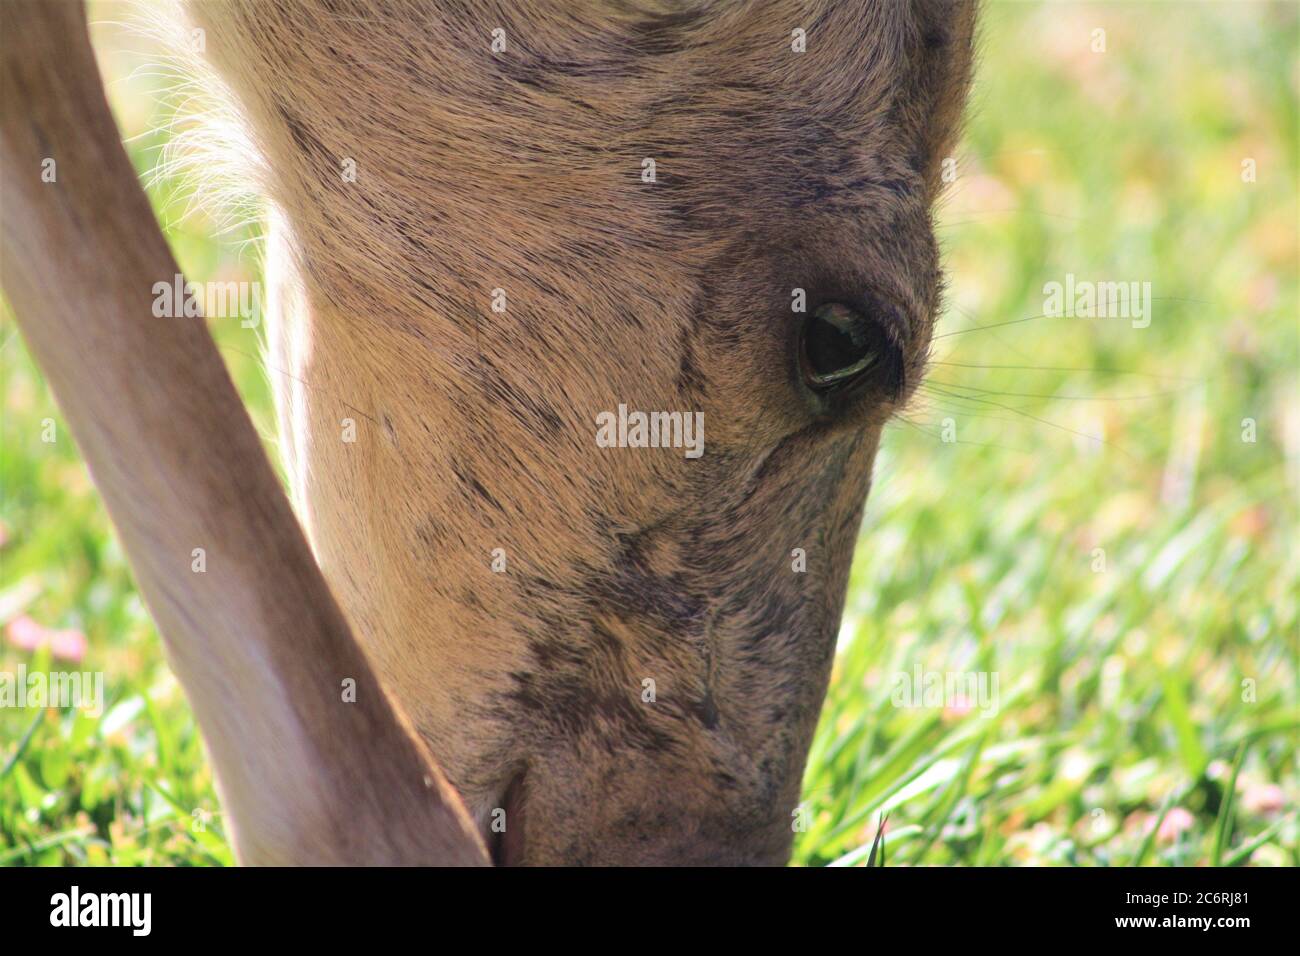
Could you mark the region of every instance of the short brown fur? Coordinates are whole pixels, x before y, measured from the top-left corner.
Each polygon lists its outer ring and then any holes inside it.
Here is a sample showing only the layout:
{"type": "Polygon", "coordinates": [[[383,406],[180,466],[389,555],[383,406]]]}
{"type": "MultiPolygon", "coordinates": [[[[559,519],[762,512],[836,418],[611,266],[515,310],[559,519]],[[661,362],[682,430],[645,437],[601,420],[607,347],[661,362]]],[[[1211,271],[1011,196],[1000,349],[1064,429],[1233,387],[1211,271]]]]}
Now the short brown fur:
{"type": "Polygon", "coordinates": [[[881,429],[922,377],[942,283],[930,217],[968,83],[975,5],[957,0],[721,3],[353,3],[346,0],[193,0],[188,4],[257,148],[248,172],[271,205],[267,279],[274,299],[270,338],[283,447],[297,506],[319,563],[358,640],[503,861],[531,863],[783,863],[789,855],[802,770],[828,680],[851,559],[881,429]],[[832,414],[802,392],[791,356],[800,316],[790,310],[796,287],[810,299],[891,311],[905,362],[902,394],[868,396],[832,414]],[[593,417],[618,407],[704,412],[706,454],[692,461],[674,449],[598,449],[593,417]],[[807,551],[807,574],[791,571],[794,548],[807,551]],[[496,809],[506,809],[507,838],[493,836],[496,809]],[[793,29],[806,30],[807,52],[791,51],[793,29]],[[357,442],[341,441],[345,418],[357,421],[357,442]],[[491,30],[504,28],[507,50],[493,53],[491,30]],[[642,181],[643,159],[655,160],[656,182],[642,181]],[[505,553],[505,573],[492,572],[495,548],[505,553]],[[491,309],[496,289],[506,292],[505,312],[491,309]]]}

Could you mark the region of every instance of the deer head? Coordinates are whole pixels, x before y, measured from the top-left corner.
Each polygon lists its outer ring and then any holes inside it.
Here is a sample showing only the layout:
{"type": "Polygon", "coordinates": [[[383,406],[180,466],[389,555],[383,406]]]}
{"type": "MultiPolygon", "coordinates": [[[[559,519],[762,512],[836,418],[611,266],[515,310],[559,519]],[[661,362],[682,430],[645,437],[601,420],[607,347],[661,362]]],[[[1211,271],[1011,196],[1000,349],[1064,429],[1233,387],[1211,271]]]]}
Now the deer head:
{"type": "MultiPolygon", "coordinates": [[[[942,280],[930,218],[968,82],[974,4],[942,1],[439,4],[233,0],[189,5],[254,147],[246,174],[269,202],[270,363],[292,491],[318,563],[367,659],[457,791],[497,860],[530,863],[781,863],[788,857],[803,765],[827,684],[852,555],[882,428],[922,378],[942,280]]],[[[357,746],[318,722],[315,747],[357,746]]]]}

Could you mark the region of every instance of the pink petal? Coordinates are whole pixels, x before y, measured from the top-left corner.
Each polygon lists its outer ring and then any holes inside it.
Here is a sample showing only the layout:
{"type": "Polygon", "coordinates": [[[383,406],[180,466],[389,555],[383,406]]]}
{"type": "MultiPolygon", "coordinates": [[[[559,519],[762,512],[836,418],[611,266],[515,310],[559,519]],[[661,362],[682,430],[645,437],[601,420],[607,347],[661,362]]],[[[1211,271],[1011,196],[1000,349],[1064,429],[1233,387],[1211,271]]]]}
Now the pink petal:
{"type": "Polygon", "coordinates": [[[1286,805],[1285,795],[1281,787],[1276,784],[1255,784],[1246,788],[1242,798],[1243,805],[1248,811],[1258,814],[1268,814],[1280,812],[1286,805]]]}
{"type": "Polygon", "coordinates": [[[29,651],[35,650],[42,642],[44,634],[44,628],[27,615],[21,615],[10,621],[7,627],[7,635],[10,643],[21,649],[29,651]]]}
{"type": "Polygon", "coordinates": [[[1157,836],[1158,841],[1162,843],[1172,843],[1184,832],[1192,828],[1195,822],[1194,816],[1186,809],[1179,807],[1174,807],[1169,810],[1160,826],[1157,836]]]}
{"type": "Polygon", "coordinates": [[[83,632],[73,629],[51,631],[49,637],[52,655],[57,658],[74,663],[84,660],[88,645],[87,639],[83,632]]]}
{"type": "Polygon", "coordinates": [[[942,717],[947,720],[954,720],[968,715],[973,709],[973,702],[965,696],[960,694],[955,696],[949,705],[943,710],[942,717]]]}
{"type": "Polygon", "coordinates": [[[71,662],[80,662],[84,657],[88,648],[87,638],[82,631],[75,629],[54,630],[45,627],[26,615],[20,615],[9,622],[6,629],[9,642],[22,650],[33,651],[44,645],[49,645],[52,655],[56,658],[71,662]]]}

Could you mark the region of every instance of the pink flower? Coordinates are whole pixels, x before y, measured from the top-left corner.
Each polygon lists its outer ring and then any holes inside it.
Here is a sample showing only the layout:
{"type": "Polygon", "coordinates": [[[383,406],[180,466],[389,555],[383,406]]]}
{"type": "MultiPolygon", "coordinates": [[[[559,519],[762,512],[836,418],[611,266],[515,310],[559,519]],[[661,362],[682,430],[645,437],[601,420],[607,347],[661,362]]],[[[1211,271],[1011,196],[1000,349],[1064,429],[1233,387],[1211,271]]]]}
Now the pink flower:
{"type": "Polygon", "coordinates": [[[1247,787],[1242,797],[1242,806],[1251,813],[1264,815],[1277,813],[1284,809],[1286,802],[1284,793],[1281,787],[1276,784],[1255,784],[1247,787]]]}
{"type": "Polygon", "coordinates": [[[7,629],[9,641],[18,648],[29,651],[35,650],[42,642],[43,628],[28,616],[22,615],[9,622],[7,629]]]}
{"type": "Polygon", "coordinates": [[[943,711],[942,718],[947,721],[957,720],[970,714],[974,708],[973,702],[964,695],[956,694],[948,705],[943,711]]]}
{"type": "Polygon", "coordinates": [[[1181,834],[1192,828],[1195,822],[1194,816],[1186,809],[1179,807],[1174,807],[1169,810],[1161,824],[1157,834],[1158,842],[1166,844],[1175,842],[1181,834]]]}
{"type": "Polygon", "coordinates": [[[80,662],[85,656],[88,646],[87,638],[82,631],[75,629],[65,629],[59,630],[47,628],[25,615],[21,615],[8,622],[7,635],[11,644],[25,651],[34,651],[43,645],[48,645],[54,658],[71,662],[80,662]]]}

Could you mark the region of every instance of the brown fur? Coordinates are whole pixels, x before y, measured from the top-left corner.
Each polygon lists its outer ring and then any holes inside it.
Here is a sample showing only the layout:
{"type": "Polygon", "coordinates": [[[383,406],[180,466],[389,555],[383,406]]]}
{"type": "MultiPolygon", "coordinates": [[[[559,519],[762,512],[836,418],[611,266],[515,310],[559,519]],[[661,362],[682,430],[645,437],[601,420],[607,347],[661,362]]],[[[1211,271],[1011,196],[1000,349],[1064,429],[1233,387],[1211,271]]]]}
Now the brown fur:
{"type": "Polygon", "coordinates": [[[459,800],[384,693],[326,586],[202,320],[154,318],[152,285],[177,271],[108,111],[79,3],[10,0],[0,6],[0,223],[0,281],[33,355],[40,364],[93,473],[207,742],[237,852],[245,863],[344,863],[487,862],[459,800]],[[342,679],[356,682],[356,703],[340,702],[342,679]],[[192,549],[205,549],[206,571],[193,572],[192,549]],[[54,159],[57,179],[42,181],[42,163],[54,159]]]}
{"type": "Polygon", "coordinates": [[[246,110],[281,225],[272,239],[288,306],[275,318],[281,428],[302,449],[288,459],[317,556],[365,646],[482,825],[515,784],[526,862],[779,862],[787,856],[802,767],[829,673],[849,565],[880,429],[895,405],[870,401],[829,422],[808,414],[790,380],[791,288],[850,302],[873,296],[896,303],[907,319],[908,380],[920,378],[940,283],[929,213],[965,88],[973,23],[970,4],[896,2],[681,4],[651,11],[632,4],[247,3],[194,4],[215,58],[246,110]],[[631,408],[703,410],[708,451],[694,462],[672,450],[596,449],[593,416],[623,401],[631,408]],[[338,440],[346,402],[365,413],[356,445],[338,440]],[[808,550],[809,573],[790,571],[794,547],[808,550]],[[792,28],[807,29],[808,52],[790,51],[792,28]],[[490,51],[491,28],[506,29],[507,51],[490,51]],[[658,182],[640,181],[642,158],[655,159],[658,182]],[[492,549],[506,551],[508,573],[491,573],[492,549]],[[506,314],[489,309],[493,288],[508,293],[506,314]],[[342,157],[357,161],[355,184],[339,176],[342,157]],[[641,702],[643,679],[657,682],[656,703],[641,702]]]}
{"type": "Polygon", "coordinates": [[[849,567],[881,428],[922,376],[941,281],[929,216],[967,87],[974,4],[957,0],[717,3],[354,3],[347,0],[190,0],[211,57],[231,88],[256,150],[248,169],[271,204],[267,281],[273,285],[271,355],[285,456],[298,509],[326,579],[374,666],[461,795],[486,840],[495,808],[506,808],[507,832],[495,850],[508,863],[781,863],[788,857],[803,765],[828,679],[849,567]],[[801,391],[794,360],[791,289],[889,315],[903,348],[906,388],[899,396],[871,392],[832,415],[801,391]],[[703,411],[707,451],[695,461],[675,449],[598,449],[593,418],[622,402],[634,409],[703,411]],[[807,550],[807,574],[791,571],[793,548],[807,550]],[[490,51],[492,28],[505,28],[508,50],[490,51]],[[790,51],[794,28],[807,30],[807,53],[790,51]],[[342,419],[356,419],[357,442],[341,441],[342,419]],[[645,157],[656,160],[657,183],[640,181],[645,157]],[[496,288],[508,294],[506,313],[489,308],[496,288]],[[496,548],[506,552],[506,573],[490,570],[496,548]],[[339,175],[344,158],[356,161],[355,183],[339,175]],[[645,679],[655,681],[655,702],[641,699],[645,679]]]}

